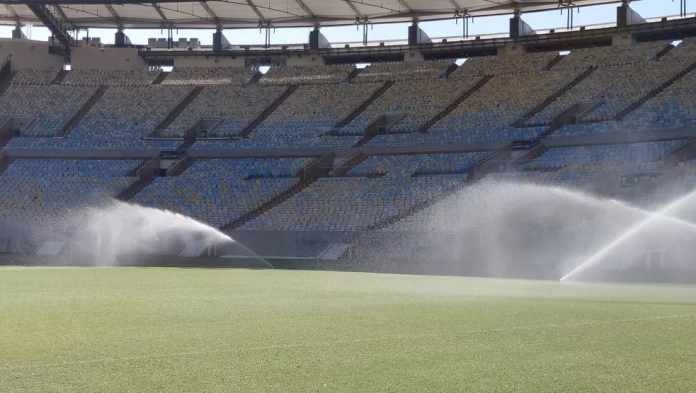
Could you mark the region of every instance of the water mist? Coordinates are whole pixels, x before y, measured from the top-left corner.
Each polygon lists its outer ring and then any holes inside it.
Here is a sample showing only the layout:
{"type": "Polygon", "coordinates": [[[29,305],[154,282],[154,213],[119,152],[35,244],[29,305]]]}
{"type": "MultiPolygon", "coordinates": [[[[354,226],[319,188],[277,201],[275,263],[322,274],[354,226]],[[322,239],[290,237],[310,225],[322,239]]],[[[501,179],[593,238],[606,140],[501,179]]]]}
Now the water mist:
{"type": "Polygon", "coordinates": [[[227,235],[210,226],[178,213],[112,200],[100,205],[86,207],[71,214],[70,219],[73,230],[69,232],[67,241],[71,246],[71,254],[84,256],[94,264],[105,265],[117,265],[120,257],[129,256],[164,256],[197,257],[209,253],[223,254],[227,253],[257,259],[258,257],[250,250],[227,235]]]}
{"type": "Polygon", "coordinates": [[[621,237],[631,228],[639,225],[655,213],[623,202],[565,188],[524,183],[484,181],[463,189],[381,232],[379,236],[389,240],[381,242],[372,241],[369,252],[372,261],[390,261],[394,271],[409,265],[409,272],[550,279],[557,280],[583,264],[588,268],[582,279],[628,279],[629,273],[622,276],[620,272],[631,272],[631,279],[650,280],[656,278],[655,269],[660,268],[665,280],[684,277],[684,271],[696,273],[690,257],[696,252],[696,226],[690,216],[681,212],[687,207],[695,207],[696,198],[687,198],[681,203],[679,217],[663,212],[651,219],[651,224],[604,255],[601,263],[587,265],[586,261],[613,240],[621,237]],[[658,264],[649,259],[652,254],[660,255],[658,264]]]}

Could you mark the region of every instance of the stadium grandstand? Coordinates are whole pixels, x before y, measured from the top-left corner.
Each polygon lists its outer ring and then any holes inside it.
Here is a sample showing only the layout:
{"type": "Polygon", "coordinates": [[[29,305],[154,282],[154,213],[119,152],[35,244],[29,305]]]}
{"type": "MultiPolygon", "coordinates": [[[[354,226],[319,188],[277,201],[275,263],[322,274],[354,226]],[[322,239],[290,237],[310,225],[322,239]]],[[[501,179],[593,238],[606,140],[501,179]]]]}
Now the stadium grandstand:
{"type": "Polygon", "coordinates": [[[292,11],[246,4],[212,1],[174,4],[196,18],[172,11],[174,3],[105,2],[81,0],[63,4],[58,1],[0,2],[0,18],[10,23],[38,23],[52,30],[50,42],[30,41],[17,28],[13,38],[0,41],[0,124],[2,219],[38,222],[56,220],[100,195],[185,214],[241,239],[259,254],[339,261],[362,255],[363,238],[393,240],[398,232],[412,232],[426,212],[453,193],[486,180],[504,179],[565,186],[634,202],[678,188],[689,189],[696,170],[691,161],[696,155],[696,19],[686,16],[646,21],[625,2],[617,6],[615,26],[587,29],[580,27],[536,32],[524,20],[525,12],[608,3],[598,0],[566,2],[484,1],[395,1],[393,6],[376,7],[353,1],[297,1],[292,11]],[[320,32],[323,27],[361,22],[411,22],[406,44],[333,47],[320,32]],[[507,37],[465,37],[434,42],[419,28],[419,21],[492,15],[511,14],[507,37]],[[275,27],[314,26],[305,45],[257,48],[230,45],[222,31],[258,25],[259,21],[275,27]],[[131,45],[125,30],[166,25],[171,28],[215,28],[212,47],[179,48],[169,36],[166,47],[131,45]],[[117,28],[114,46],[74,40],[74,30],[101,27],[117,28]]]}
{"type": "Polygon", "coordinates": [[[0,0],[0,63],[0,393],[87,392],[100,393],[303,392],[696,392],[696,36],[696,0],[150,0],[0,0]],[[492,19],[503,23],[503,33],[485,30],[492,19]],[[577,22],[598,9],[603,18],[577,22]],[[243,37],[248,30],[257,35],[251,44],[243,37]],[[543,19],[553,12],[559,26],[543,19]],[[398,32],[398,40],[377,32],[398,32]]]}

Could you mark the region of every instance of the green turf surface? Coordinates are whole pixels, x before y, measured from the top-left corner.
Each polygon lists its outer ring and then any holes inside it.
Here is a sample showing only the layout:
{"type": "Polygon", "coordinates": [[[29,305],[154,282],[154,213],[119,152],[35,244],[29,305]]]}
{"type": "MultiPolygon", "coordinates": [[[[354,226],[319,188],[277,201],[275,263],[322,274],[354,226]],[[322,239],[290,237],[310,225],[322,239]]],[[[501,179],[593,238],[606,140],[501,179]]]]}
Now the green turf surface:
{"type": "Polygon", "coordinates": [[[696,288],[663,286],[562,285],[558,283],[328,272],[113,268],[92,269],[0,268],[0,392],[512,392],[696,392],[696,288]]]}

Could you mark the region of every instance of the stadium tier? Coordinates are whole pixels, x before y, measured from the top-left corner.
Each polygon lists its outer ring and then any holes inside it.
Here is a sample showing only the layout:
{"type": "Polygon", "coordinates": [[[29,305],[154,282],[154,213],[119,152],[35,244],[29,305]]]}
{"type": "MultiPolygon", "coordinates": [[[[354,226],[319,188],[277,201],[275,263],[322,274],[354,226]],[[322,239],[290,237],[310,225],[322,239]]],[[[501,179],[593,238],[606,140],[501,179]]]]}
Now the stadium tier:
{"type": "Polygon", "coordinates": [[[276,61],[262,73],[259,64],[176,66],[167,72],[154,66],[126,70],[33,68],[18,64],[6,76],[0,102],[0,119],[4,145],[2,155],[3,216],[16,218],[29,209],[54,218],[93,201],[97,194],[182,213],[229,232],[350,232],[347,241],[366,242],[358,235],[375,231],[408,231],[423,225],[430,208],[459,190],[484,181],[519,181],[560,185],[637,199],[647,191],[658,193],[663,182],[678,178],[683,188],[690,188],[696,129],[696,42],[693,38],[638,40],[615,35],[594,45],[541,50],[499,46],[493,53],[455,53],[445,59],[341,64],[333,66],[314,59],[299,64],[276,61]]]}
{"type": "Polygon", "coordinates": [[[0,0],[0,31],[12,36],[0,39],[0,392],[333,392],[696,392],[696,262],[696,0],[151,0],[0,0]]]}

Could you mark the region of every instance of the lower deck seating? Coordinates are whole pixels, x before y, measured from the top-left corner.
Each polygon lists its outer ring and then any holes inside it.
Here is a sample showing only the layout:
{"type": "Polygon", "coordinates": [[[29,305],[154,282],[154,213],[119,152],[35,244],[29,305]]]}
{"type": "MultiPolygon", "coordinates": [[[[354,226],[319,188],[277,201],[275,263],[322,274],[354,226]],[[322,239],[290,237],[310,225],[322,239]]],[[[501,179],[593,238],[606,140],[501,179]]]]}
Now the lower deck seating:
{"type": "Polygon", "coordinates": [[[307,188],[284,203],[243,226],[244,230],[267,230],[275,228],[282,230],[301,230],[355,231],[365,229],[402,215],[418,204],[429,201],[441,193],[463,184],[468,178],[466,171],[477,162],[485,158],[488,153],[461,153],[402,156],[373,156],[352,170],[349,174],[355,177],[341,178],[321,178],[307,188]],[[362,177],[381,173],[383,177],[362,177]]]}
{"type": "Polygon", "coordinates": [[[303,191],[277,207],[244,225],[241,230],[346,231],[359,231],[401,215],[417,204],[422,203],[447,190],[465,183],[465,175],[411,177],[407,180],[391,178],[322,178],[303,191]]]}
{"type": "Polygon", "coordinates": [[[0,189],[3,193],[3,198],[0,198],[0,215],[4,218],[25,222],[51,224],[63,224],[67,212],[77,210],[87,205],[102,202],[106,199],[115,197],[136,180],[128,175],[139,165],[139,161],[127,160],[101,161],[97,160],[44,160],[20,159],[13,162],[0,177],[0,189]]]}
{"type": "Polygon", "coordinates": [[[632,162],[638,163],[643,162],[654,162],[662,159],[668,154],[673,151],[684,143],[679,141],[668,141],[664,142],[655,142],[609,145],[602,145],[554,148],[547,150],[544,154],[525,165],[529,168],[557,168],[569,165],[578,165],[596,163],[619,162],[621,163],[632,162]]]}
{"type": "Polygon", "coordinates": [[[320,138],[331,132],[338,123],[348,117],[352,111],[369,98],[380,85],[376,84],[352,84],[343,83],[335,85],[302,85],[290,96],[264,121],[259,125],[248,140],[239,143],[246,147],[305,146],[311,146],[317,144],[325,145],[330,138],[320,138]]]}
{"type": "Polygon", "coordinates": [[[24,69],[16,70],[12,76],[11,84],[15,86],[44,85],[50,84],[57,76],[59,72],[58,68],[46,70],[24,69]]]}
{"type": "Polygon", "coordinates": [[[364,176],[379,174],[394,177],[408,177],[414,175],[445,174],[465,174],[476,164],[486,159],[492,153],[480,152],[474,152],[472,153],[448,153],[432,154],[371,156],[365,161],[353,168],[350,172],[351,175],[364,176]]]}
{"type": "MultiPolygon", "coordinates": [[[[215,119],[223,122],[218,128],[208,133],[209,137],[222,137],[238,134],[255,119],[283,93],[285,87],[279,86],[258,86],[214,85],[205,87],[202,91],[184,110],[167,129],[161,132],[162,136],[174,136],[181,137],[203,119],[215,119]]],[[[179,101],[185,96],[178,96],[179,101]]]]}
{"type": "Polygon", "coordinates": [[[102,96],[81,121],[65,138],[15,138],[12,142],[13,147],[39,148],[94,149],[135,148],[158,147],[171,149],[176,146],[177,142],[148,143],[142,139],[149,135],[176,105],[182,97],[189,92],[191,88],[186,86],[157,86],[135,87],[109,87],[102,96]]]}
{"type": "Polygon", "coordinates": [[[159,74],[159,71],[139,70],[122,71],[118,70],[110,70],[87,69],[83,70],[73,70],[67,73],[65,78],[61,83],[65,85],[88,86],[98,86],[102,85],[113,86],[135,86],[150,85],[159,74]]]}
{"type": "Polygon", "coordinates": [[[295,175],[308,161],[304,159],[240,159],[236,160],[211,160],[197,161],[180,176],[159,178],[135,196],[134,202],[145,205],[169,210],[185,214],[215,227],[220,227],[257,208],[263,203],[294,185],[298,180],[295,175]]]}
{"type": "MultiPolygon", "coordinates": [[[[672,50],[660,62],[653,55],[666,43],[638,44],[631,48],[605,47],[576,50],[547,69],[558,53],[519,54],[530,62],[520,65],[514,51],[501,51],[501,55],[470,60],[446,77],[447,62],[406,62],[378,65],[348,78],[351,67],[279,67],[264,80],[250,68],[178,68],[159,85],[146,85],[156,73],[144,72],[135,76],[72,72],[61,84],[51,85],[56,72],[18,73],[0,99],[0,125],[12,125],[21,132],[9,142],[9,148],[26,148],[95,151],[105,149],[128,151],[134,149],[173,150],[190,130],[200,132],[191,150],[162,153],[166,160],[217,149],[264,156],[270,148],[275,156],[291,149],[306,148],[300,155],[336,155],[338,164],[372,155],[347,172],[335,171],[242,226],[247,230],[358,231],[404,221],[415,209],[483,177],[487,179],[530,181],[589,189],[627,187],[641,176],[652,177],[665,169],[658,166],[685,142],[677,141],[550,148],[534,160],[481,166],[497,152],[434,154],[411,153],[425,149],[448,150],[456,144],[479,145],[466,148],[488,150],[524,149],[519,156],[536,153],[529,145],[549,131],[548,123],[576,103],[602,104],[575,124],[562,126],[553,136],[585,136],[647,128],[688,127],[696,126],[696,73],[691,72],[618,120],[615,115],[695,61],[688,38],[684,46],[672,50]],[[64,137],[59,133],[99,85],[109,85],[90,111],[64,137]],[[201,84],[200,92],[167,127],[164,121],[195,88],[201,84]],[[598,67],[591,76],[569,89],[563,89],[590,67],[598,67]],[[382,117],[384,126],[365,136],[366,127],[382,117]],[[381,96],[362,107],[374,93],[389,85],[381,96]],[[433,119],[440,119],[424,133],[416,131],[433,119]],[[525,124],[543,124],[547,126],[519,127],[519,120],[531,117],[525,124]],[[460,103],[457,98],[474,86],[479,87],[460,103]],[[359,150],[351,147],[358,141],[367,144],[359,150]],[[154,134],[165,137],[154,141],[146,137],[154,134]],[[343,128],[335,129],[342,120],[350,120],[343,128]],[[253,123],[248,135],[239,133],[253,123]],[[496,170],[509,172],[493,174],[484,172],[496,170]],[[469,178],[473,167],[477,176],[469,178]]],[[[179,176],[158,178],[135,196],[135,202],[187,214],[218,227],[234,221],[299,183],[298,174],[310,159],[251,159],[197,160],[179,176]]],[[[114,196],[137,180],[129,176],[138,161],[16,160],[0,177],[1,215],[58,215],[58,211],[82,205],[99,195],[114,196]]],[[[573,143],[593,143],[578,138],[573,143]]]]}
{"type": "Polygon", "coordinates": [[[84,104],[94,92],[96,88],[88,87],[72,87],[49,85],[51,86],[10,86],[6,92],[0,97],[0,112],[3,117],[15,119],[20,124],[19,131],[22,136],[53,136],[58,135],[69,120],[84,104]]]}

